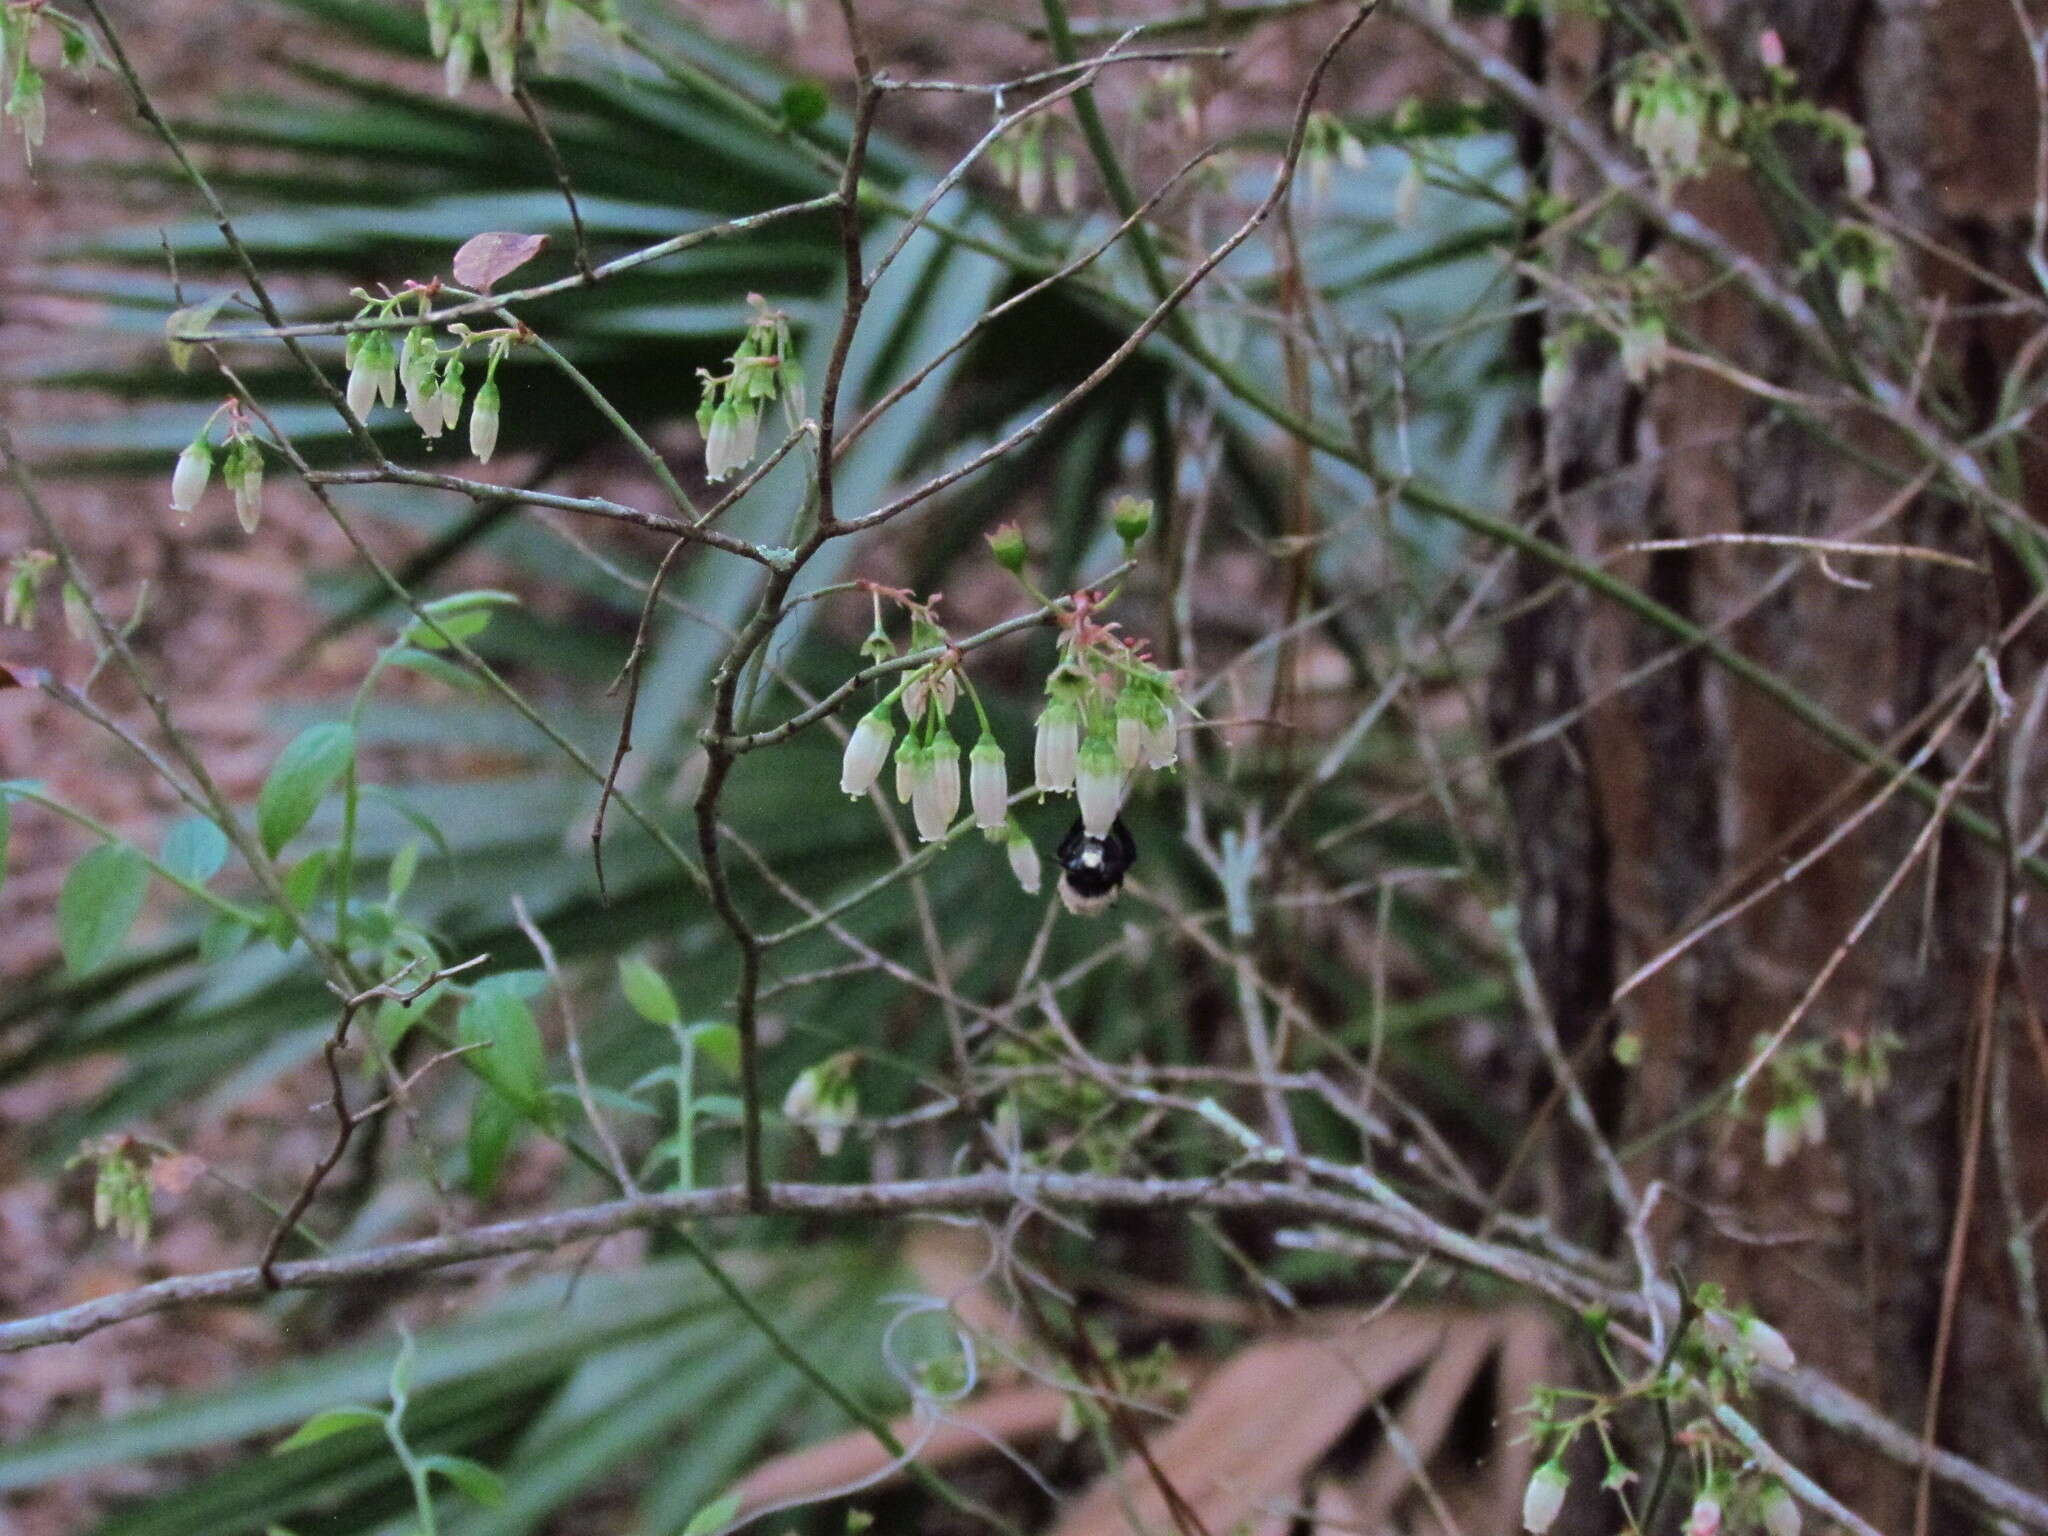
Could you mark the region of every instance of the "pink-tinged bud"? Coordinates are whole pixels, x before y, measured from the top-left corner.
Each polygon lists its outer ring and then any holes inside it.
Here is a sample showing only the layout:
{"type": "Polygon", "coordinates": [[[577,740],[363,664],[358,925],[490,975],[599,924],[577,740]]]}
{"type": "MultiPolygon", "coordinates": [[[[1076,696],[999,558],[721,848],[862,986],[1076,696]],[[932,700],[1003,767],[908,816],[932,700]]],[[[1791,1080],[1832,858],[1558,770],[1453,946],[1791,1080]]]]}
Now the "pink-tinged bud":
{"type": "Polygon", "coordinates": [[[1553,1459],[1537,1468],[1526,1488],[1522,1508],[1523,1529],[1535,1536],[1548,1531],[1560,1514],[1570,1485],[1569,1477],[1559,1460],[1553,1459]]]}
{"type": "Polygon", "coordinates": [[[1092,732],[1078,748],[1076,774],[1077,800],[1082,821],[1088,835],[1099,838],[1107,836],[1121,807],[1126,776],[1107,734],[1092,732]]]}
{"type": "Polygon", "coordinates": [[[1780,34],[1774,29],[1767,29],[1760,34],[1757,43],[1757,53],[1759,60],[1765,68],[1773,70],[1783,69],[1786,65],[1786,50],[1780,34]]]}
{"type": "Polygon", "coordinates": [[[1800,1536],[1802,1521],[1801,1511],[1789,1491],[1781,1484],[1773,1483],[1763,1492],[1758,1508],[1761,1521],[1768,1536],[1800,1536]]]}
{"type": "Polygon", "coordinates": [[[1689,1513],[1684,1536],[1719,1536],[1722,1522],[1722,1510],[1718,1497],[1711,1493],[1702,1493],[1695,1501],[1689,1513]]]}
{"type": "Polygon", "coordinates": [[[174,510],[181,513],[189,513],[195,509],[210,479],[213,466],[212,451],[203,434],[181,452],[175,466],[171,490],[171,503],[174,510]]]}
{"type": "Polygon", "coordinates": [[[1010,823],[1005,846],[1011,870],[1025,894],[1036,895],[1041,888],[1042,866],[1036,846],[1016,823],[1010,823]]]}
{"type": "Polygon", "coordinates": [[[1008,782],[1005,757],[1000,747],[991,736],[984,733],[970,754],[970,797],[976,826],[984,830],[1001,828],[1007,821],[1008,782]]]}
{"type": "Polygon", "coordinates": [[[1055,698],[1046,705],[1038,720],[1034,759],[1036,786],[1041,794],[1065,791],[1074,788],[1080,737],[1078,713],[1071,702],[1055,698]]]}
{"type": "Polygon", "coordinates": [[[960,752],[956,741],[942,730],[927,749],[924,771],[914,788],[911,802],[913,817],[922,842],[939,842],[945,839],[958,812],[961,798],[960,752]]]}
{"type": "Polygon", "coordinates": [[[855,797],[866,794],[875,782],[886,759],[894,734],[889,707],[883,704],[863,716],[848,740],[843,760],[840,787],[843,793],[855,797]]]}

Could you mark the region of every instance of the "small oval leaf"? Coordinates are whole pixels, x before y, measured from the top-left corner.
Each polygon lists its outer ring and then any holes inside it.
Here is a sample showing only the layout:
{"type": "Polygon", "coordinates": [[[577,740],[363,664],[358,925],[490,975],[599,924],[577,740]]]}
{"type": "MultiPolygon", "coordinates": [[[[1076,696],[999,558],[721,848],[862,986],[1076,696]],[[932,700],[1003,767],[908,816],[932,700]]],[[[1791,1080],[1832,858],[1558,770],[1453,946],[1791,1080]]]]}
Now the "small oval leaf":
{"type": "Polygon", "coordinates": [[[282,1455],[320,1442],[353,1429],[381,1425],[385,1416],[376,1409],[362,1406],[346,1406],[323,1411],[315,1415],[290,1436],[273,1448],[272,1455],[282,1455]]]}
{"type": "Polygon", "coordinates": [[[229,849],[228,840],[220,828],[204,816],[195,816],[182,819],[167,830],[162,847],[159,861],[172,873],[195,884],[204,884],[223,868],[229,849]]]}
{"type": "Polygon", "coordinates": [[[322,722],[303,730],[281,753],[258,797],[258,825],[264,849],[273,856],[305,826],[327,792],[346,770],[354,755],[353,729],[343,722],[322,722]]]}
{"type": "Polygon", "coordinates": [[[496,231],[474,235],[458,249],[453,261],[453,276],[460,286],[487,293],[495,283],[536,256],[547,244],[547,236],[496,231]]]}
{"type": "Polygon", "coordinates": [[[84,855],[67,875],[59,894],[57,914],[60,945],[71,973],[82,976],[96,970],[117,952],[142,909],[148,881],[148,866],[139,851],[125,844],[103,844],[84,855]]]}
{"type": "Polygon", "coordinates": [[[675,999],[665,980],[645,961],[633,955],[620,958],[619,969],[623,989],[628,1002],[643,1019],[659,1025],[672,1025],[680,1020],[680,1012],[675,999]]]}

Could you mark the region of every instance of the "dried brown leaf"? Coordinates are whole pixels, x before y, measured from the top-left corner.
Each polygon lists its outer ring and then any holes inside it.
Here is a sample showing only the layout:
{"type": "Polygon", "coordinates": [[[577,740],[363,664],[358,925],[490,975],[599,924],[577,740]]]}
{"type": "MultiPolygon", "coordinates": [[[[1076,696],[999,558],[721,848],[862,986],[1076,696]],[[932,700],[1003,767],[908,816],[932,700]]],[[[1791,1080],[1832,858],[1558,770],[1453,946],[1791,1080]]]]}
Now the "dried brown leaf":
{"type": "Polygon", "coordinates": [[[488,293],[495,283],[535,257],[547,244],[547,236],[498,231],[474,235],[457,250],[453,262],[453,275],[459,286],[488,293]]]}

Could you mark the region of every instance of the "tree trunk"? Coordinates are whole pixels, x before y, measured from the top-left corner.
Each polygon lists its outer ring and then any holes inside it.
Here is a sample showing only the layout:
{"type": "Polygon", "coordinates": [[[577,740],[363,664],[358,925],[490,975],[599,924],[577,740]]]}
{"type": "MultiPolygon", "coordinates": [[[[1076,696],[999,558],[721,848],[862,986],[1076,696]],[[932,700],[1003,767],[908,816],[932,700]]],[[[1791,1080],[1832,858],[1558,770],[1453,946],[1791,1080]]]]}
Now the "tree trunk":
{"type": "MultiPolygon", "coordinates": [[[[1655,1231],[1662,1254],[1781,1325],[1804,1357],[1917,1432],[1939,1378],[1936,1441],[2033,1487],[2048,1473],[2041,1381],[2012,1261],[2009,1211],[2033,1212],[2048,1193],[2048,1150],[2026,1134],[2048,1103],[2018,981],[2042,971],[2042,943],[2020,908],[2014,967],[1998,969],[2004,859],[1950,828],[1892,894],[1786,1041],[1842,1052],[1896,1036],[1890,1084],[1864,1105],[1832,1071],[1818,1075],[1828,1135],[1774,1170],[1762,1155],[1773,1077],[1762,1073],[1745,1103],[1658,1137],[1629,1162],[1638,1189],[1663,1181],[1655,1231]],[[1959,1221],[1956,1284],[1945,1284],[1959,1221]]],[[[1516,823],[1526,930],[1553,1007],[1571,1039],[1610,1027],[1642,1046],[1615,1117],[1621,1143],[1664,1129],[1727,1085],[1796,1006],[1928,826],[1928,808],[1900,794],[1798,880],[1699,942],[1608,1009],[1622,979],[1808,847],[1884,787],[1799,730],[1778,707],[1693,653],[1631,681],[1673,643],[1617,610],[1560,597],[1510,624],[1491,702],[1501,745],[1593,700],[1578,727],[1508,760],[1503,780],[1516,823]]],[[[1785,551],[1719,546],[1628,557],[1615,569],[1791,681],[1865,736],[1909,754],[1930,739],[1924,715],[2024,601],[2005,549],[1978,512],[1932,490],[1899,494],[1926,463],[1854,411],[1826,414],[1828,440],[1779,404],[1680,366],[1637,388],[1624,378],[1611,341],[1578,346],[1564,401],[1532,422],[1525,520],[1589,558],[1631,542],[1729,532],[1863,538],[1939,549],[1993,566],[1991,578],[1921,561],[1803,562],[1777,584],[1785,551]]],[[[1743,95],[1762,90],[1758,35],[1775,27],[1803,93],[1865,125],[1879,172],[1877,200],[1898,222],[2027,291],[2037,100],[2009,0],[1702,0],[1688,7],[1743,95]]],[[[1897,281],[1854,334],[1902,378],[1938,314],[1928,387],[1946,392],[1961,439],[1994,420],[2007,367],[2038,316],[2015,322],[1985,277],[1902,248],[1897,281]]],[[[1782,389],[1842,398],[1840,375],[1686,256],[1612,221],[1602,237],[1655,262],[1698,300],[1672,315],[1674,336],[1782,389]]],[[[1682,204],[1777,272],[1794,273],[1805,235],[1754,173],[1726,168],[1681,190],[1682,204]]],[[[1885,1531],[1914,1529],[1915,1477],[1788,1420],[1770,1425],[1781,1447],[1885,1531]]],[[[1643,32],[1619,21],[1557,20],[1541,45],[1550,90],[1604,112],[1600,89],[1643,32]]],[[[1845,212],[1841,149],[1818,135],[1790,129],[1776,135],[1788,175],[1819,208],[1845,212]]],[[[2015,803],[2040,815],[2041,768],[2008,762],[2011,728],[1983,756],[1962,802],[1993,813],[1995,779],[2016,780],[2015,803]]],[[[1925,767],[1938,783],[1958,773],[1993,720],[1982,702],[1966,708],[1925,767]]],[[[2000,655],[2000,680],[2022,716],[2042,673],[2032,630],[2000,655]]],[[[1549,169],[1553,188],[1577,204],[1599,190],[1567,153],[1549,169]]],[[[2042,483],[2023,453],[2005,464],[2016,500],[2042,483]]],[[[1979,1528],[1936,1500],[1930,1530],[1979,1528]]],[[[1802,291],[1833,314],[1832,279],[1817,276],[1802,291]]],[[[1509,601],[1521,602],[1550,579],[1532,566],[1509,601]]]]}

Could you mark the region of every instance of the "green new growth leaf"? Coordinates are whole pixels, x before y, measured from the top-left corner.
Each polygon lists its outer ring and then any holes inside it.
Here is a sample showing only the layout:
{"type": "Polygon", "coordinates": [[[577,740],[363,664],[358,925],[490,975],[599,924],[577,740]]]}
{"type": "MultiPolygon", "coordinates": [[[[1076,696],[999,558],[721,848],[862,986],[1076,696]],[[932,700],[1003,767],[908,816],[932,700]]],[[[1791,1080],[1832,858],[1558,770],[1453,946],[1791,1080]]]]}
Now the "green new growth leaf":
{"type": "Polygon", "coordinates": [[[266,852],[274,855],[309,822],[322,799],[347,769],[354,755],[354,730],[345,722],[323,722],[304,729],[281,753],[258,797],[258,829],[266,852]]]}
{"type": "Polygon", "coordinates": [[[435,1454],[421,1458],[420,1464],[428,1473],[441,1475],[474,1501],[487,1507],[496,1507],[505,1500],[504,1481],[491,1469],[470,1458],[445,1454],[435,1454]]]}
{"type": "Polygon", "coordinates": [[[488,1090],[478,1093],[473,1106],[466,1144],[468,1167],[467,1182],[472,1193],[480,1198],[487,1198],[495,1187],[504,1162],[524,1122],[523,1112],[500,1094],[488,1090]]]}
{"type": "Polygon", "coordinates": [[[736,1492],[705,1506],[695,1515],[684,1529],[683,1536],[710,1536],[732,1523],[738,1512],[742,1500],[736,1492]]]}
{"type": "Polygon", "coordinates": [[[226,292],[200,304],[178,309],[167,317],[165,327],[169,356],[175,368],[181,373],[188,371],[194,350],[194,344],[179,339],[180,334],[208,330],[229,298],[226,292]]]}
{"type": "Polygon", "coordinates": [[[481,680],[459,665],[439,655],[413,648],[405,648],[393,652],[388,658],[388,664],[414,671],[465,692],[479,692],[482,686],[481,680]]]}
{"type": "Polygon", "coordinates": [[[409,839],[393,857],[387,873],[387,890],[389,900],[395,903],[401,900],[409,888],[416,872],[420,854],[420,843],[409,839]]]}
{"type": "Polygon", "coordinates": [[[692,1026],[684,1033],[705,1056],[729,1072],[738,1072],[740,1057],[740,1038],[737,1029],[728,1023],[701,1022],[692,1026]]]}
{"type": "Polygon", "coordinates": [[[446,649],[450,639],[466,639],[479,633],[488,626],[494,608],[518,605],[518,598],[510,593],[489,589],[480,589],[451,595],[422,605],[421,611],[426,617],[409,625],[399,638],[403,644],[434,651],[446,649]]]}
{"type": "Polygon", "coordinates": [[[825,116],[829,106],[829,100],[825,91],[817,82],[808,80],[792,84],[785,88],[780,99],[781,114],[791,128],[802,129],[815,124],[825,116]]]}
{"type": "Polygon", "coordinates": [[[385,1415],[377,1409],[358,1405],[350,1405],[326,1410],[316,1414],[286,1439],[273,1448],[272,1455],[282,1455],[326,1440],[354,1429],[382,1425],[385,1415]]]}
{"type": "Polygon", "coordinates": [[[460,1043],[483,1045],[466,1059],[494,1090],[523,1112],[535,1112],[541,1107],[544,1072],[544,1049],[539,1030],[527,1005],[507,988],[480,989],[461,1010],[456,1024],[460,1043]]]}
{"type": "Polygon", "coordinates": [[[84,855],[67,875],[59,895],[57,911],[58,935],[66,963],[73,975],[83,976],[97,969],[117,952],[142,909],[148,881],[148,866],[139,851],[125,844],[103,844],[84,855]]]}
{"type": "Polygon", "coordinates": [[[672,1025],[680,1021],[680,1011],[672,992],[665,981],[646,961],[635,956],[625,956],[618,961],[621,980],[627,1001],[642,1018],[659,1025],[672,1025]]]}
{"type": "Polygon", "coordinates": [[[221,829],[205,817],[193,816],[174,823],[165,833],[159,861],[170,872],[195,884],[205,884],[224,866],[229,850],[229,843],[221,829]]]}

